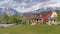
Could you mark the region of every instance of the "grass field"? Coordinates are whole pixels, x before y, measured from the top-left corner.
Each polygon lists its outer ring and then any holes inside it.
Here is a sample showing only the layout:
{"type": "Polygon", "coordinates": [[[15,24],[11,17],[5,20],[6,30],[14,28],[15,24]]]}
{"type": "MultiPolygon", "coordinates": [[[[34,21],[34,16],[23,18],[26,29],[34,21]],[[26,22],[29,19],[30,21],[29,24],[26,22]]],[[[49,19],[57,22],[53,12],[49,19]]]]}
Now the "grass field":
{"type": "Polygon", "coordinates": [[[43,25],[33,25],[35,26],[27,25],[18,25],[10,27],[4,28],[0,28],[0,34],[60,34],[60,26],[56,25],[53,25],[49,26],[45,24],[41,24],[43,25]]]}

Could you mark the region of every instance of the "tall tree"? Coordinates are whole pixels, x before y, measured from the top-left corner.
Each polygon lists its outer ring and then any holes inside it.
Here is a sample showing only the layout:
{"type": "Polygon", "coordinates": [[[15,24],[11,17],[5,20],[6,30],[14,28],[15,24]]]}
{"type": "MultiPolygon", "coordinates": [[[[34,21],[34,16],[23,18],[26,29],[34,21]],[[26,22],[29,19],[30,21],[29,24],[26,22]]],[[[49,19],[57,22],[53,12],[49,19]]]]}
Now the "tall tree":
{"type": "Polygon", "coordinates": [[[19,21],[17,20],[22,20],[22,16],[18,15],[19,14],[14,14],[14,15],[9,17],[9,22],[12,23],[17,23],[19,21]]]}
{"type": "Polygon", "coordinates": [[[56,13],[58,14],[56,19],[57,19],[58,22],[60,22],[60,12],[56,13]]]}
{"type": "Polygon", "coordinates": [[[17,19],[13,16],[9,16],[9,23],[17,23],[17,19]]]}
{"type": "Polygon", "coordinates": [[[5,12],[2,16],[1,21],[2,19],[2,23],[8,23],[9,17],[5,12]]]}

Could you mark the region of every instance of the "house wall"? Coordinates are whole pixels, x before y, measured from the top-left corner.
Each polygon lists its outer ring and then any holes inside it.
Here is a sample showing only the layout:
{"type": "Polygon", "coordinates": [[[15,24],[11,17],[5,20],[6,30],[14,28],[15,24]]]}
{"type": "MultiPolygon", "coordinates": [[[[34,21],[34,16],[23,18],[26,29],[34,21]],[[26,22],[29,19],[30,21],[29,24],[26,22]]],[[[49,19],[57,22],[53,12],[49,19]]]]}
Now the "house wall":
{"type": "MultiPolygon", "coordinates": [[[[25,16],[27,20],[28,18],[27,23],[28,25],[30,23],[29,19],[33,18],[37,18],[35,19],[40,18],[42,19],[45,15],[38,13],[40,14],[32,14],[34,15],[30,14],[26,14],[25,16]]],[[[32,19],[31,22],[33,24],[40,24],[41,22],[41,20],[37,20],[39,21],[32,19]]],[[[57,13],[56,12],[52,12],[52,15],[48,17],[49,19],[49,17],[52,18],[52,17],[56,18],[57,17],[57,13]]],[[[50,19],[47,21],[50,21],[46,23],[50,24],[54,24],[55,23],[53,18],[52,21],[50,19]]]]}
{"type": "Polygon", "coordinates": [[[47,25],[56,24],[58,23],[55,21],[57,16],[57,13],[56,12],[52,12],[52,14],[50,18],[47,23],[49,24],[47,25]]]}
{"type": "Polygon", "coordinates": [[[56,12],[52,12],[51,18],[52,17],[57,17],[57,13],[56,12]]]}

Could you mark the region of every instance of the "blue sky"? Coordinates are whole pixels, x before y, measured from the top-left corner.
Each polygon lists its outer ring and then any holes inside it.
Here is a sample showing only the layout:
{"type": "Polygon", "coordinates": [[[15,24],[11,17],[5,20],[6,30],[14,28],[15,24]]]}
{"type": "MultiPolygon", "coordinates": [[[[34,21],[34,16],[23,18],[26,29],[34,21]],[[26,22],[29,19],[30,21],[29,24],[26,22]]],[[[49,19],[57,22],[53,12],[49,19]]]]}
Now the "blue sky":
{"type": "MultiPolygon", "coordinates": [[[[9,3],[13,3],[12,5],[13,5],[14,9],[16,9],[18,11],[23,11],[23,12],[29,9],[30,11],[32,8],[32,6],[35,10],[37,8],[38,10],[38,6],[42,7],[40,6],[45,6],[56,7],[60,7],[60,0],[0,0],[0,7],[5,5],[9,3]],[[14,3],[14,2],[15,2],[16,3],[14,3]],[[17,3],[18,3],[18,4],[17,5],[17,3]],[[44,5],[45,4],[47,5],[44,5]]],[[[12,7],[13,6],[11,6],[11,7],[12,7]]]]}

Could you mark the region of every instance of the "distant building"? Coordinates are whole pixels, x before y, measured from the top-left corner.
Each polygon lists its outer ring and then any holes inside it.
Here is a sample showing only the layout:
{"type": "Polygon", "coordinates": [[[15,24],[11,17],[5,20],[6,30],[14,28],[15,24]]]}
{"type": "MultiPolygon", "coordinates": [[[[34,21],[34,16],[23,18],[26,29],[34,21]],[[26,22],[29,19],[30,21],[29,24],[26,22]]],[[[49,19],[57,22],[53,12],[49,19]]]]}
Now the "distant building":
{"type": "Polygon", "coordinates": [[[44,11],[46,12],[34,13],[30,14],[32,13],[25,13],[24,16],[26,19],[26,23],[29,24],[33,24],[31,25],[38,24],[45,23],[51,25],[51,24],[55,24],[56,16],[57,18],[57,13],[56,12],[48,11],[44,11]]]}

